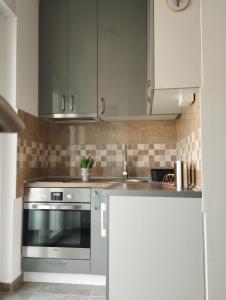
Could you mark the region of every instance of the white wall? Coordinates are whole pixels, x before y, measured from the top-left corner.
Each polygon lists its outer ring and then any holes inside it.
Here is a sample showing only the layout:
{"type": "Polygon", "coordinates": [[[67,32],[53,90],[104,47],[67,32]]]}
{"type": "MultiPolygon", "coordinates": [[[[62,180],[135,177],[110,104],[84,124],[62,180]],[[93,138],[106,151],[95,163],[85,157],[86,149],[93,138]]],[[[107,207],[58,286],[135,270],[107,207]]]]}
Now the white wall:
{"type": "Polygon", "coordinates": [[[38,14],[39,0],[17,0],[16,3],[17,25],[17,108],[18,108],[36,116],[38,115],[38,14]]]}
{"type": "MultiPolygon", "coordinates": [[[[3,160],[3,153],[2,148],[3,144],[2,137],[0,137],[0,215],[1,217],[2,207],[2,191],[3,179],[2,181],[3,175],[3,164],[2,166],[3,160]]],[[[3,68],[4,64],[4,54],[3,47],[0,47],[0,93],[2,93],[4,85],[4,80],[3,82],[4,76],[3,68]]],[[[2,43],[4,43],[5,35],[5,26],[4,17],[0,12],[0,39],[2,43]]],[[[2,273],[1,275],[2,265],[2,241],[0,238],[0,280],[1,282],[2,273]]],[[[0,237],[1,235],[2,229],[2,225],[0,221],[0,237]]]]}
{"type": "Polygon", "coordinates": [[[203,161],[203,193],[204,203],[207,214],[207,238],[208,260],[208,278],[209,300],[226,300],[226,196],[225,192],[226,182],[226,137],[225,133],[226,127],[226,0],[202,0],[202,37],[203,81],[201,111],[202,145],[203,161]]]}
{"type": "Polygon", "coordinates": [[[10,9],[15,13],[16,13],[16,0],[3,0],[10,9]]]}
{"type": "MultiPolygon", "coordinates": [[[[15,108],[17,107],[35,115],[38,115],[38,6],[39,0],[0,0],[0,10],[4,15],[0,15],[0,38],[1,42],[0,53],[0,92],[9,102],[15,108]],[[12,13],[16,11],[17,18],[12,13]],[[10,9],[7,7],[6,3],[9,5],[10,9]]],[[[0,137],[0,233],[0,282],[11,283],[21,274],[21,236],[22,214],[22,199],[16,199],[16,184],[17,134],[1,134],[0,137]]]]}
{"type": "MultiPolygon", "coordinates": [[[[0,282],[12,282],[21,273],[20,268],[20,260],[18,256],[17,245],[14,238],[14,232],[18,233],[18,228],[15,232],[15,221],[21,220],[18,217],[18,204],[16,198],[16,166],[17,134],[1,134],[0,137],[1,150],[0,157],[0,188],[0,252],[0,282]],[[17,255],[17,261],[15,264],[15,258],[17,255]]],[[[0,58],[0,75],[1,81],[0,88],[0,92],[15,109],[16,103],[16,18],[14,14],[3,5],[3,10],[5,15],[1,14],[0,22],[1,24],[0,38],[1,42],[0,58]]]]}

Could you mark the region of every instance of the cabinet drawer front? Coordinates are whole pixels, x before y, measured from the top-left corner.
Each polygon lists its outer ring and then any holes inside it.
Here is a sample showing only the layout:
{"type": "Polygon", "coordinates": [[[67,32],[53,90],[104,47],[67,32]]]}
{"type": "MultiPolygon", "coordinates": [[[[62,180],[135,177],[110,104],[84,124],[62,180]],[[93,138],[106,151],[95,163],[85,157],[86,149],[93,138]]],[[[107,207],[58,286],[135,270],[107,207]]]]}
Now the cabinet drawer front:
{"type": "Polygon", "coordinates": [[[72,260],[50,259],[41,259],[27,258],[23,258],[22,261],[22,270],[26,272],[39,272],[60,273],[74,273],[89,274],[90,272],[90,261],[88,260],[72,260]]]}

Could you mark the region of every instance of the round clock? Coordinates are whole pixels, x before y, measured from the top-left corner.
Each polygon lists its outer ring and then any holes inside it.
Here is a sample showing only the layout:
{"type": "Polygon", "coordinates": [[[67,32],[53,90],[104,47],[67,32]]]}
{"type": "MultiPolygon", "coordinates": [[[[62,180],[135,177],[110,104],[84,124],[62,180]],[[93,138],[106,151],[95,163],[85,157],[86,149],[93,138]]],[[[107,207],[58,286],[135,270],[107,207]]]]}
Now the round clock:
{"type": "Polygon", "coordinates": [[[183,10],[188,7],[188,6],[190,2],[190,0],[166,0],[168,5],[171,9],[175,11],[179,11],[183,10]]]}

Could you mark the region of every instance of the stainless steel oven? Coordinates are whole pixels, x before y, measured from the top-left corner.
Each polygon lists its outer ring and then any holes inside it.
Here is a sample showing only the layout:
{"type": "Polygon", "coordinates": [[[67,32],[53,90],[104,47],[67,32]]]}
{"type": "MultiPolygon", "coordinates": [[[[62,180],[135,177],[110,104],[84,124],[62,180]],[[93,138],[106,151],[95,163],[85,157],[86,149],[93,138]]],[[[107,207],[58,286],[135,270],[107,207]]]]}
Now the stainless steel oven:
{"type": "Polygon", "coordinates": [[[25,191],[24,204],[23,227],[23,239],[22,256],[29,258],[67,259],[90,260],[90,246],[91,224],[91,214],[90,189],[82,188],[27,188],[25,191]]]}

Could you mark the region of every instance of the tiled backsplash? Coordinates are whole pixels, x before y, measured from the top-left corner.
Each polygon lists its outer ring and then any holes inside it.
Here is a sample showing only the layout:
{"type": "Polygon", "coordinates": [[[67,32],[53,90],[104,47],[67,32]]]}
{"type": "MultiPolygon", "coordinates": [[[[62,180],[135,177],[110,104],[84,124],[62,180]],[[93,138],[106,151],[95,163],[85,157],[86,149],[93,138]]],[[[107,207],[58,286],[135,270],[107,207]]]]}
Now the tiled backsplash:
{"type": "Polygon", "coordinates": [[[36,177],[45,176],[48,174],[48,168],[46,154],[47,147],[49,139],[49,135],[48,133],[49,127],[48,123],[33,116],[24,112],[19,110],[18,114],[22,119],[26,125],[26,129],[18,135],[18,145],[17,150],[18,154],[17,159],[17,197],[21,197],[23,194],[23,183],[24,179],[32,178],[36,177]]]}
{"type": "Polygon", "coordinates": [[[177,156],[179,160],[188,161],[192,166],[195,172],[196,185],[202,186],[202,165],[201,144],[201,140],[200,117],[200,102],[199,95],[196,95],[196,99],[195,103],[191,106],[186,109],[186,110],[180,117],[177,121],[177,156]]]}
{"type": "Polygon", "coordinates": [[[128,167],[130,176],[150,176],[150,168],[156,168],[173,167],[174,161],[178,159],[185,160],[191,162],[195,168],[197,173],[197,184],[201,186],[201,137],[199,121],[199,101],[192,106],[176,121],[151,121],[117,122],[78,124],[59,124],[46,122],[21,111],[18,112],[27,126],[25,131],[18,138],[18,161],[17,165],[18,169],[18,192],[20,196],[22,192],[23,179],[41,176],[80,176],[79,163],[81,156],[91,155],[96,160],[92,172],[93,176],[120,176],[122,171],[124,158],[124,152],[125,144],[128,144],[128,167]]]}
{"type": "MultiPolygon", "coordinates": [[[[49,146],[50,150],[49,155],[49,167],[57,167],[61,166],[68,168],[79,167],[79,163],[81,156],[86,156],[91,155],[95,160],[94,167],[99,167],[103,168],[110,167],[120,167],[122,168],[125,155],[124,152],[125,144],[102,144],[98,145],[92,144],[88,145],[61,145],[49,146]]],[[[163,167],[171,167],[173,163],[172,162],[176,160],[176,144],[128,144],[128,167],[140,168],[163,167]]]]}
{"type": "Polygon", "coordinates": [[[181,140],[181,141],[177,143],[177,156],[179,160],[187,161],[192,162],[193,165],[196,170],[201,171],[202,167],[201,166],[202,161],[201,152],[201,131],[199,127],[198,129],[193,132],[181,140]]]}
{"type": "MultiPolygon", "coordinates": [[[[118,167],[122,168],[125,155],[125,144],[106,144],[96,145],[92,144],[84,145],[49,145],[42,143],[20,139],[18,139],[18,168],[65,168],[70,168],[79,167],[79,161],[82,156],[92,156],[95,160],[94,168],[99,167],[103,168],[110,167],[118,167]]],[[[176,144],[128,144],[128,167],[141,168],[154,168],[173,167],[173,162],[176,160],[177,156],[176,144]]]]}
{"type": "Polygon", "coordinates": [[[49,160],[49,155],[48,144],[46,144],[39,142],[18,138],[18,144],[17,142],[18,152],[17,156],[18,154],[17,160],[18,168],[48,168],[49,164],[48,162],[49,160]]]}

